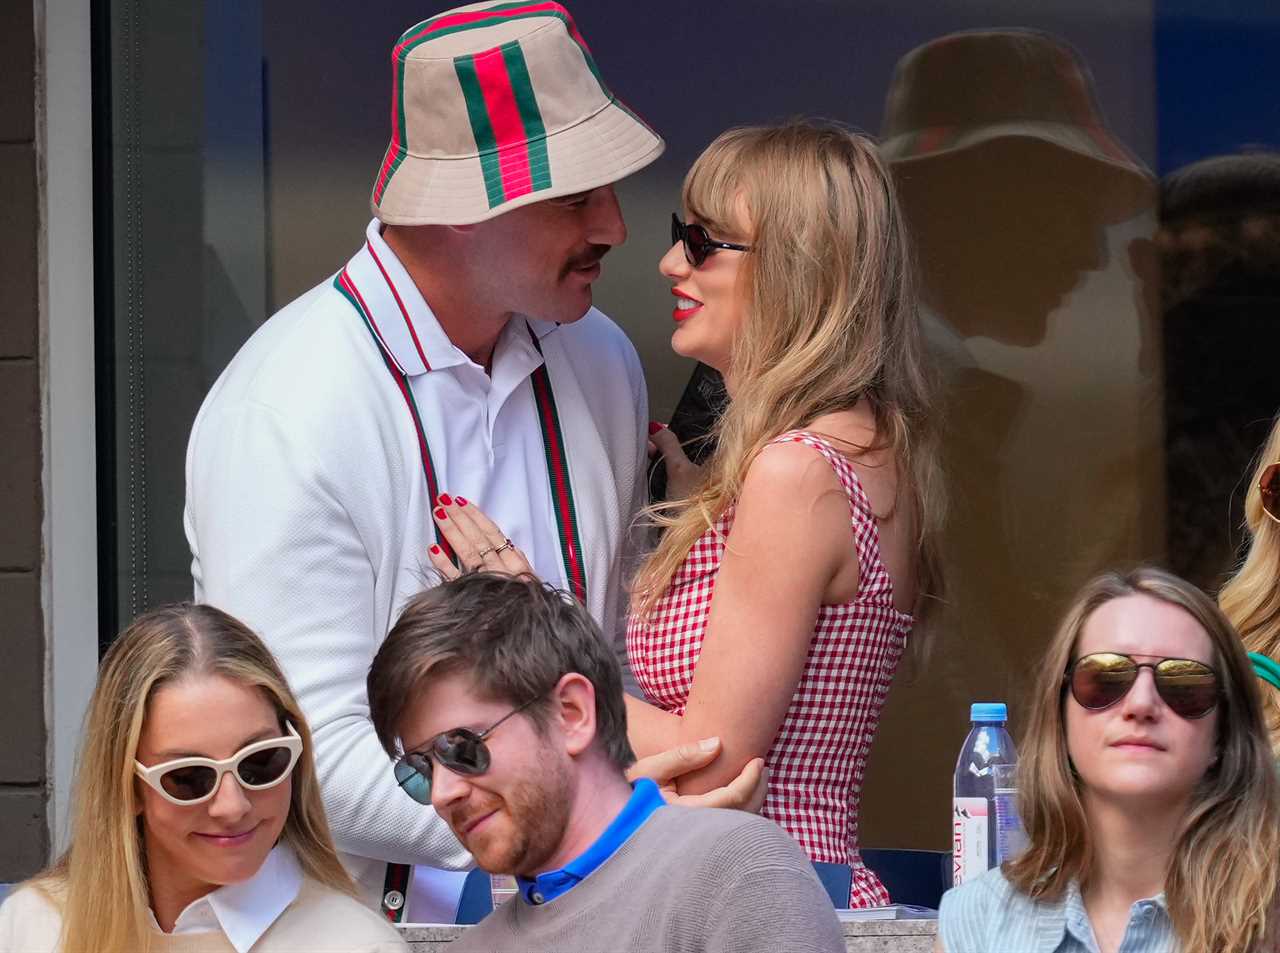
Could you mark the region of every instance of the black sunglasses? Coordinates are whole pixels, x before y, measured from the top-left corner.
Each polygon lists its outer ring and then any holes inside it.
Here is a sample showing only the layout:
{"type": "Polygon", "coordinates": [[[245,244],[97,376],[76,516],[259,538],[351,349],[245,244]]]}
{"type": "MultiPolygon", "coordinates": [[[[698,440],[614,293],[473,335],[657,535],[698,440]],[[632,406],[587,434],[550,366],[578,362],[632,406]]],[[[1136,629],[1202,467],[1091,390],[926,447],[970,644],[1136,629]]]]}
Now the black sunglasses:
{"type": "Polygon", "coordinates": [[[751,250],[751,246],[713,240],[702,226],[695,224],[688,225],[681,221],[676,213],[672,213],[671,232],[671,244],[681,243],[687,260],[692,266],[697,267],[703,264],[708,256],[717,250],[724,249],[746,252],[751,250]]]}
{"type": "Polygon", "coordinates": [[[1128,655],[1117,653],[1094,653],[1081,657],[1071,664],[1064,676],[1074,699],[1082,707],[1094,711],[1106,709],[1119,702],[1131,689],[1142,668],[1151,668],[1159,696],[1174,713],[1185,719],[1197,719],[1209,713],[1218,704],[1220,692],[1218,675],[1213,668],[1194,660],[1170,658],[1140,663],[1128,655]]]}
{"type": "Polygon", "coordinates": [[[456,728],[437,735],[423,749],[406,753],[393,763],[393,772],[398,785],[420,804],[431,805],[432,759],[456,774],[467,776],[483,775],[490,767],[490,752],[483,741],[502,723],[531,706],[539,699],[535,698],[524,703],[479,733],[466,728],[456,728]]]}

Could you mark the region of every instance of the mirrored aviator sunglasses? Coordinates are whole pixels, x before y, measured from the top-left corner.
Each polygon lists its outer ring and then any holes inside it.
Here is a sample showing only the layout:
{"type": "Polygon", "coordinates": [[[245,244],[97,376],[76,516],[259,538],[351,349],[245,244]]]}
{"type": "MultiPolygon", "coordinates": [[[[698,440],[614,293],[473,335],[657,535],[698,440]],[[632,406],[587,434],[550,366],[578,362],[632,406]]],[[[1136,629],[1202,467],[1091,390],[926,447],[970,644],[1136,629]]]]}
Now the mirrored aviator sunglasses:
{"type": "Polygon", "coordinates": [[[408,752],[393,762],[393,773],[398,784],[417,802],[424,805],[431,805],[433,759],[455,774],[471,777],[482,775],[489,770],[490,754],[484,740],[500,726],[535,703],[540,696],[535,696],[517,707],[480,732],[460,727],[441,733],[431,740],[425,748],[408,752]]]}
{"type": "Polygon", "coordinates": [[[424,805],[431,805],[433,759],[456,774],[467,776],[480,776],[489,769],[490,755],[481,735],[463,727],[442,734],[433,739],[427,751],[410,752],[397,759],[392,766],[398,785],[415,801],[424,805]]]}
{"type": "Polygon", "coordinates": [[[294,727],[286,722],[287,736],[251,743],[226,760],[195,757],[177,759],[148,767],[135,760],[135,774],[168,801],[177,805],[192,806],[210,800],[219,789],[224,775],[231,772],[244,790],[257,791],[272,788],[289,777],[302,752],[303,742],[294,727]]]}
{"type": "Polygon", "coordinates": [[[1271,519],[1280,522],[1280,462],[1270,464],[1265,468],[1260,478],[1258,487],[1263,510],[1271,519]]]}
{"type": "Polygon", "coordinates": [[[1183,719],[1198,719],[1217,707],[1220,695],[1218,674],[1209,666],[1194,660],[1172,658],[1140,663],[1127,655],[1116,653],[1094,653],[1077,659],[1064,675],[1074,699],[1083,708],[1094,711],[1104,710],[1119,702],[1134,685],[1142,668],[1151,668],[1158,694],[1168,708],[1183,719]]]}

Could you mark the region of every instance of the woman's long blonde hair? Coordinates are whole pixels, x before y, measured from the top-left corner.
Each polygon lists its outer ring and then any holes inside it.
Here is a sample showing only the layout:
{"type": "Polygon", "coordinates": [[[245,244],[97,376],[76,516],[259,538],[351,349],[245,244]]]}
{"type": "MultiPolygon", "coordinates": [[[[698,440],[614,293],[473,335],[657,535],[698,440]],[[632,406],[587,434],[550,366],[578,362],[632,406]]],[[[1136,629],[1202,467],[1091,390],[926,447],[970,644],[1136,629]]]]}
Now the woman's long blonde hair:
{"type": "Polygon", "coordinates": [[[274,658],[260,640],[241,622],[211,606],[181,604],[157,609],[137,618],[121,635],[104,657],[87,714],[73,794],[70,846],[58,861],[32,881],[61,907],[63,923],[60,949],[69,953],[91,950],[147,951],[153,935],[147,916],[150,904],[145,845],[138,814],[140,802],[133,765],[149,699],[159,687],[192,676],[217,675],[261,689],[282,720],[291,723],[303,740],[303,751],[293,771],[291,805],[280,841],[292,848],[306,877],[354,896],[354,886],[338,860],[321,803],[310,730],[274,658]]]}
{"type": "Polygon", "coordinates": [[[1069,883],[1088,884],[1093,860],[1090,831],[1081,796],[1081,783],[1073,768],[1067,748],[1064,709],[1067,694],[1064,677],[1086,621],[1101,606],[1114,599],[1139,593],[1185,610],[1204,628],[1213,643],[1216,669],[1222,681],[1222,696],[1217,709],[1217,758],[1200,783],[1173,848],[1165,882],[1166,902],[1182,949],[1188,953],[1261,953],[1276,936],[1277,879],[1280,874],[1280,792],[1262,718],[1257,682],[1236,631],[1211,599],[1194,586],[1160,569],[1143,568],[1124,575],[1109,572],[1089,582],[1077,596],[1051,644],[1038,677],[1020,757],[1019,809],[1030,847],[1002,868],[1014,888],[1033,898],[1060,899],[1069,883]]]}
{"type": "Polygon", "coordinates": [[[891,178],[870,140],[829,122],[794,121],[779,126],[732,129],[720,135],[695,162],[684,182],[683,202],[688,214],[722,235],[740,230],[740,203],[744,203],[751,228],[751,251],[744,256],[739,287],[746,314],[733,342],[728,373],[733,398],[716,427],[717,446],[692,497],[652,508],[653,521],[665,527],[660,543],[638,571],[633,586],[633,607],[641,616],[656,604],[694,543],[738,497],[750,463],[771,438],[867,399],[876,419],[875,448],[891,448],[898,476],[898,503],[905,503],[917,529],[919,547],[918,590],[923,595],[939,595],[935,541],[943,506],[934,442],[930,379],[926,372],[919,322],[913,255],[891,178]]]}
{"type": "MultiPolygon", "coordinates": [[[[1247,648],[1280,660],[1280,524],[1264,513],[1258,484],[1267,465],[1280,461],[1280,417],[1277,417],[1267,441],[1261,451],[1245,500],[1245,522],[1251,539],[1247,555],[1235,574],[1220,591],[1219,603],[1223,611],[1239,631],[1247,648]]],[[[1280,693],[1268,690],[1264,695],[1264,711],[1274,750],[1280,751],[1280,693]]]]}

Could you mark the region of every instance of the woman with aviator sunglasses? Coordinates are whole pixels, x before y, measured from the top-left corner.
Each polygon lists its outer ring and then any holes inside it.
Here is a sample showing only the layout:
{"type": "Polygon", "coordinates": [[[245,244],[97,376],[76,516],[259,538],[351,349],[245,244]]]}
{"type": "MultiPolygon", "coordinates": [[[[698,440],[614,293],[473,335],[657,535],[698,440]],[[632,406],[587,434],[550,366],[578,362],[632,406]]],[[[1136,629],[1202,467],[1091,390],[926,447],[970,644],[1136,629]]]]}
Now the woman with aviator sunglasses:
{"type": "Polygon", "coordinates": [[[322,808],[306,722],[274,659],[260,640],[239,621],[208,605],[178,605],[150,611],[133,622],[104,656],[87,716],[74,792],[69,848],[53,866],[16,890],[0,908],[0,953],[123,951],[226,953],[283,953],[287,951],[398,951],[406,948],[394,929],[354,897],[354,886],[338,861],[322,808]]]}
{"type": "Polygon", "coordinates": [[[1261,715],[1259,688],[1237,634],[1213,602],[1191,584],[1158,569],[1101,575],[1079,592],[1050,646],[1034,688],[1019,769],[1019,808],[1030,846],[1018,858],[945,894],[941,907],[938,949],[951,953],[995,953],[1013,949],[1042,949],[1065,953],[1136,951],[1147,953],[1267,953],[1276,949],[1280,867],[1280,794],[1261,715]]]}
{"type": "Polygon", "coordinates": [[[1280,757],[1280,665],[1275,664],[1280,660],[1280,420],[1278,416],[1263,447],[1245,499],[1245,522],[1250,540],[1247,554],[1236,572],[1219,593],[1219,605],[1239,631],[1247,649],[1255,653],[1255,668],[1271,687],[1264,691],[1264,713],[1270,733],[1273,749],[1280,757]]]}

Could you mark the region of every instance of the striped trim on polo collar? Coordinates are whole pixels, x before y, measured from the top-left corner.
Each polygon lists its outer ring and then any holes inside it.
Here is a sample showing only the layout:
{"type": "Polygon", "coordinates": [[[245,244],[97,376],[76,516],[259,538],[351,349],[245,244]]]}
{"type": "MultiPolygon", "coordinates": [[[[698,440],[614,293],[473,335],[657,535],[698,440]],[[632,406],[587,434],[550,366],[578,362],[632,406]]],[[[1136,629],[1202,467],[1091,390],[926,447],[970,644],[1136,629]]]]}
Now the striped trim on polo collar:
{"type": "MultiPolygon", "coordinates": [[[[333,280],[333,285],[351,305],[357,313],[370,334],[386,368],[405,402],[414,426],[419,455],[429,500],[435,501],[440,493],[435,467],[420,414],[408,378],[389,349],[363,296],[345,267],[333,280]]],[[[456,553],[434,522],[432,526],[437,543],[448,558],[457,565],[456,553]]]]}
{"type": "MultiPolygon", "coordinates": [[[[455,33],[494,25],[506,21],[536,17],[551,17],[561,20],[581,51],[588,67],[608,99],[614,98],[606,86],[587,45],[568,11],[557,2],[508,2],[484,10],[440,15],[418,24],[406,31],[393,49],[392,140],[374,189],[373,200],[377,205],[408,153],[404,88],[405,64],[410,53],[428,40],[455,33]]],[[[498,72],[505,71],[520,121],[528,138],[533,138],[529,131],[532,117],[536,116],[540,151],[544,164],[546,156],[545,133],[533,90],[517,40],[500,48],[457,58],[454,62],[501,55],[502,64],[486,74],[489,84],[477,76],[487,114],[493,108],[490,98],[501,106],[507,101],[502,97],[503,81],[498,72]],[[515,69],[505,49],[515,47],[520,63],[515,69]]],[[[478,128],[471,93],[467,93],[467,108],[481,158],[491,208],[503,200],[495,201],[491,181],[491,168],[498,182],[506,183],[502,161],[487,152],[482,128],[478,128]]],[[[487,118],[490,129],[499,124],[505,131],[512,118],[507,111],[499,110],[498,123],[490,112],[487,118]]],[[[536,153],[509,161],[513,172],[527,163],[531,169],[535,167],[536,153]]],[[[492,138],[498,149],[507,140],[496,133],[492,138]]],[[[538,189],[526,188],[507,197],[512,198],[538,189]]],[[[550,187],[550,170],[545,166],[546,184],[538,188],[550,187]]]]}

